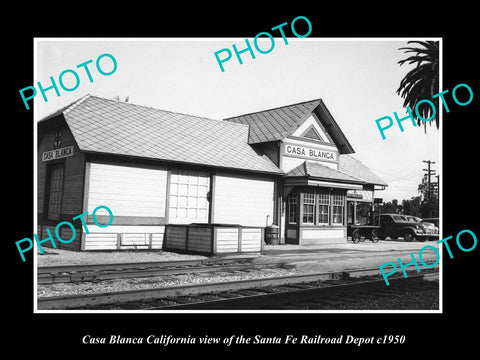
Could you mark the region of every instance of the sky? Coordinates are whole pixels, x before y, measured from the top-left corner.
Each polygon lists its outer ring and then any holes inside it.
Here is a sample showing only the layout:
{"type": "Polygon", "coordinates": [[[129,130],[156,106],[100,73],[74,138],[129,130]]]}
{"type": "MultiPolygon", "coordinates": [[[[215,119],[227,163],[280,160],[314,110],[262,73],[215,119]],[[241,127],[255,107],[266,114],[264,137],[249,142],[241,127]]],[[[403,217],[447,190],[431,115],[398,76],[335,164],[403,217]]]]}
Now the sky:
{"type": "MultiPolygon", "coordinates": [[[[386,189],[375,193],[385,201],[408,199],[419,195],[417,188],[423,176],[426,165],[423,160],[435,161],[432,167],[441,177],[441,131],[427,124],[427,132],[408,121],[403,122],[404,132],[395,124],[385,132],[386,140],[382,139],[375,120],[385,116],[393,117],[396,111],[401,119],[407,115],[402,99],[396,92],[400,82],[413,65],[398,66],[398,61],[407,57],[399,48],[407,45],[407,41],[416,39],[380,39],[288,38],[288,44],[281,38],[275,38],[275,45],[269,53],[263,55],[254,49],[255,59],[247,52],[241,54],[243,64],[239,63],[234,54],[230,60],[223,63],[225,71],[221,71],[213,53],[227,47],[233,54],[232,43],[240,50],[246,47],[245,38],[221,38],[189,39],[185,38],[127,39],[37,38],[34,44],[36,50],[34,84],[39,81],[45,88],[49,86],[51,75],[58,82],[59,75],[66,69],[73,69],[79,74],[79,87],[68,93],[59,86],[60,97],[52,90],[45,92],[49,101],[45,103],[39,91],[34,100],[35,117],[37,121],[87,94],[108,98],[129,96],[130,103],[220,120],[226,118],[309,100],[321,98],[355,150],[353,156],[365,164],[389,185],[386,189]],[[106,53],[112,55],[117,63],[117,69],[109,76],[100,75],[95,65],[97,58],[106,53]],[[88,66],[93,79],[91,83],[83,69],[76,66],[90,60],[94,61],[88,66]]],[[[114,69],[108,57],[103,57],[100,62],[101,69],[108,73],[114,69]]],[[[65,87],[75,87],[75,78],[68,71],[63,78],[65,87]]],[[[270,48],[270,40],[260,38],[259,47],[264,50],[270,48]]]]}

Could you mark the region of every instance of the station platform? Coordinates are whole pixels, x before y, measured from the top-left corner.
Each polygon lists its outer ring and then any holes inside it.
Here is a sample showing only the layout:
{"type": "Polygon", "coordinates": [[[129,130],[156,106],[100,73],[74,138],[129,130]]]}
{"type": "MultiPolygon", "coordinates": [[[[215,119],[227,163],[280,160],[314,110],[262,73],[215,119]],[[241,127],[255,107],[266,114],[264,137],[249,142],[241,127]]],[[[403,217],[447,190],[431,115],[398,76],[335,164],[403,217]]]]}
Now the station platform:
{"type": "MultiPolygon", "coordinates": [[[[313,272],[336,272],[353,270],[372,269],[378,269],[379,266],[388,262],[395,262],[399,272],[401,270],[397,260],[399,257],[404,265],[412,261],[410,253],[413,253],[421,268],[423,268],[418,256],[419,252],[424,246],[429,245],[433,246],[438,249],[438,245],[434,242],[406,242],[402,240],[382,240],[376,243],[367,241],[356,244],[350,241],[344,244],[325,244],[300,246],[296,245],[265,245],[262,255],[253,260],[252,263],[260,263],[283,262],[296,267],[297,271],[304,273],[313,272]]],[[[437,256],[432,249],[427,249],[422,254],[422,259],[429,264],[434,264],[437,260],[437,256]]],[[[410,268],[414,269],[413,265],[410,268]]],[[[441,255],[441,248],[439,252],[441,255]]]]}

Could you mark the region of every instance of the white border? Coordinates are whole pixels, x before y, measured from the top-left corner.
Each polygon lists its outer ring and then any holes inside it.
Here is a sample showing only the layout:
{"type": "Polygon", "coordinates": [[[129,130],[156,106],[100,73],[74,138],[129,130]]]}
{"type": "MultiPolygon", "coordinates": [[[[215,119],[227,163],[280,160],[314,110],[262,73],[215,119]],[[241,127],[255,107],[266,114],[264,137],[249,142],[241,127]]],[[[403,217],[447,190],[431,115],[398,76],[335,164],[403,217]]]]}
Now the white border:
{"type": "MultiPolygon", "coordinates": [[[[319,314],[326,313],[345,314],[412,313],[416,314],[421,313],[439,314],[443,313],[443,249],[440,245],[439,282],[439,310],[433,310],[38,310],[37,305],[37,249],[34,245],[33,250],[34,281],[33,279],[34,300],[33,307],[34,313],[61,313],[76,314],[80,313],[125,314],[185,314],[233,313],[238,314],[245,313],[260,314],[319,314]]],[[[96,38],[74,37],[72,38],[33,38],[34,54],[33,59],[34,75],[33,84],[37,82],[38,75],[37,62],[37,41],[143,41],[147,42],[160,41],[219,41],[244,39],[239,37],[213,38],[106,38],[102,37],[96,38]]],[[[324,41],[328,42],[359,41],[428,41],[439,41],[439,91],[443,91],[443,37],[414,37],[362,38],[293,38],[287,37],[288,41],[324,41]]],[[[33,191],[34,195],[34,228],[35,234],[38,229],[37,206],[37,161],[38,153],[37,148],[38,144],[37,123],[37,98],[34,98],[33,124],[34,130],[34,187],[33,191]]],[[[439,111],[440,116],[439,139],[439,176],[443,179],[443,111],[439,111]]],[[[440,225],[439,230],[440,238],[443,238],[443,213],[442,209],[443,201],[443,196],[439,196],[439,211],[440,225]]],[[[440,181],[439,195],[443,193],[443,180],[440,181]]]]}

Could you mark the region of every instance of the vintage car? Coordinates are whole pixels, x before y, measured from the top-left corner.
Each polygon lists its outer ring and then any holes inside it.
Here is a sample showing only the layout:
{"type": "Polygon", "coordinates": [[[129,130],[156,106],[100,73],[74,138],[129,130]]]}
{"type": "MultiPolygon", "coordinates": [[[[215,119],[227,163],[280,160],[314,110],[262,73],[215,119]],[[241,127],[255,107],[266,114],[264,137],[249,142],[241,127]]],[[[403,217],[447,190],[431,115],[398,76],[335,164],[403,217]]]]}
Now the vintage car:
{"type": "Polygon", "coordinates": [[[437,217],[434,217],[430,218],[426,218],[422,219],[422,222],[426,222],[433,223],[438,229],[439,227],[439,218],[437,217]]]}
{"type": "Polygon", "coordinates": [[[433,235],[427,233],[427,230],[424,224],[417,222],[409,221],[407,217],[404,215],[392,213],[379,214],[380,224],[380,228],[378,233],[380,238],[383,239],[387,237],[394,239],[401,237],[406,241],[414,241],[417,239],[420,241],[425,241],[433,235]]]}
{"type": "Polygon", "coordinates": [[[438,217],[437,219],[437,224],[433,221],[427,221],[429,220],[433,220],[433,218],[431,219],[422,219],[418,217],[409,215],[402,215],[402,216],[406,217],[408,221],[414,222],[417,223],[421,223],[425,228],[427,234],[432,236],[427,239],[430,240],[438,240],[439,230],[438,225],[438,217]]]}

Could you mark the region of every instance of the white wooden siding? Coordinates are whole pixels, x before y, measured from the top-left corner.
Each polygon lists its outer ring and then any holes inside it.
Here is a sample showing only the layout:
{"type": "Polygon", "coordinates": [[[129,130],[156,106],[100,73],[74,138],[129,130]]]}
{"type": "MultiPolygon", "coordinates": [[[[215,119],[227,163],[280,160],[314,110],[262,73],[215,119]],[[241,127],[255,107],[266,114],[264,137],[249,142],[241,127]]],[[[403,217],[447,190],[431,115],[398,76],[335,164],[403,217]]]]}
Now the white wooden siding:
{"type": "Polygon", "coordinates": [[[345,236],[345,232],[344,228],[339,228],[341,229],[302,229],[302,239],[308,240],[313,239],[336,239],[341,238],[342,240],[345,236]]]}
{"type": "Polygon", "coordinates": [[[215,179],[214,200],[214,210],[213,223],[218,223],[239,224],[245,226],[266,226],[266,216],[269,215],[269,222],[273,221],[274,201],[274,181],[257,178],[245,177],[239,177],[217,174],[215,179]]]}
{"type": "Polygon", "coordinates": [[[103,228],[89,226],[90,233],[88,234],[84,233],[83,246],[82,250],[115,250],[119,249],[123,250],[136,249],[150,249],[150,237],[151,239],[151,249],[162,249],[165,226],[128,226],[110,225],[109,227],[103,228]],[[118,247],[118,238],[120,235],[120,247],[118,247]]]}
{"type": "Polygon", "coordinates": [[[216,248],[218,253],[229,252],[238,252],[238,235],[239,228],[215,228],[217,244],[216,248]]]}
{"type": "Polygon", "coordinates": [[[90,215],[96,207],[103,204],[112,210],[113,216],[134,216],[157,217],[165,217],[166,187],[167,171],[163,169],[150,169],[93,163],[90,163],[90,180],[88,186],[88,203],[87,208],[90,215]]]}
{"type": "Polygon", "coordinates": [[[242,228],[241,241],[241,252],[252,252],[261,250],[262,234],[262,230],[259,228],[242,228]]]}

